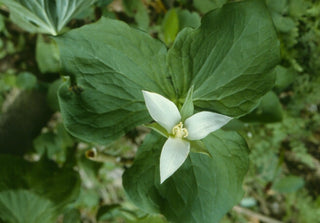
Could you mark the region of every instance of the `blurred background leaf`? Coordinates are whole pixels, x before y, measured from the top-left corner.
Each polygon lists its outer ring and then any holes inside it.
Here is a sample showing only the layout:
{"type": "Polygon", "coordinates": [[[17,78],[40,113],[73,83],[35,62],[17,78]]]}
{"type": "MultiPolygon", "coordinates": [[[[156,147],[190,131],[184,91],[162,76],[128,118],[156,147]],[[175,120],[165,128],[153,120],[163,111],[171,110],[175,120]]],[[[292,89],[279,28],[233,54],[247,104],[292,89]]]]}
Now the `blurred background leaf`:
{"type": "Polygon", "coordinates": [[[1,155],[0,158],[1,163],[0,170],[1,177],[0,182],[0,189],[1,211],[0,218],[6,222],[10,223],[29,222],[54,222],[63,209],[77,198],[80,186],[80,180],[78,174],[71,169],[63,168],[59,168],[54,162],[43,159],[38,162],[28,162],[19,157],[1,155]]]}

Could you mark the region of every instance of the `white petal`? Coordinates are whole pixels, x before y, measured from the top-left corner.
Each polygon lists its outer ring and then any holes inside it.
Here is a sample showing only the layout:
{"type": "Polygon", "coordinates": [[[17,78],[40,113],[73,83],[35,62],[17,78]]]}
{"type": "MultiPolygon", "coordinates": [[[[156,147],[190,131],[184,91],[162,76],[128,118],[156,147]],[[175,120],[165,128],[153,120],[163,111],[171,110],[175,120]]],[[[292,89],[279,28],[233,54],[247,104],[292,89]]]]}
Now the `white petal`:
{"type": "Polygon", "coordinates": [[[186,137],[190,140],[197,140],[201,139],[205,137],[210,133],[214,131],[219,129],[230,121],[232,118],[227,116],[212,112],[203,111],[195,114],[190,117],[186,120],[184,124],[188,131],[188,137],[186,137]]]}
{"type": "Polygon", "coordinates": [[[156,93],[154,93],[146,91],[142,91],[144,96],[145,102],[148,110],[152,118],[163,127],[169,132],[167,133],[171,133],[173,127],[180,122],[181,118],[180,112],[174,103],[166,98],[156,93]]]}
{"type": "Polygon", "coordinates": [[[168,139],[163,146],[160,158],[160,182],[162,183],[168,178],[183,164],[187,157],[190,151],[190,143],[187,141],[183,140],[179,138],[175,138],[169,137],[168,139]]]}

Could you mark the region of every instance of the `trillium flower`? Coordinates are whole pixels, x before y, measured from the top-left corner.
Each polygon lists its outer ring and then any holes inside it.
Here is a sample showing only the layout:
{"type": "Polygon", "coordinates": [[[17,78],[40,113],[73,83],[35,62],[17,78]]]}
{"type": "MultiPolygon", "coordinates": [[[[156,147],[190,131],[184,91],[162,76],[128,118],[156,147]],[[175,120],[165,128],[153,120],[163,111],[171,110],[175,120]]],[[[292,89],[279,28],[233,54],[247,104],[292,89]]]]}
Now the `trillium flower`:
{"type": "Polygon", "coordinates": [[[145,103],[151,117],[167,131],[168,138],[163,146],[160,157],[160,183],[162,183],[173,174],[185,161],[190,151],[190,141],[203,139],[210,133],[219,129],[230,121],[233,118],[213,112],[204,111],[194,114],[183,121],[180,113],[176,105],[168,99],[156,93],[146,91],[142,91],[145,101],[145,103]]]}

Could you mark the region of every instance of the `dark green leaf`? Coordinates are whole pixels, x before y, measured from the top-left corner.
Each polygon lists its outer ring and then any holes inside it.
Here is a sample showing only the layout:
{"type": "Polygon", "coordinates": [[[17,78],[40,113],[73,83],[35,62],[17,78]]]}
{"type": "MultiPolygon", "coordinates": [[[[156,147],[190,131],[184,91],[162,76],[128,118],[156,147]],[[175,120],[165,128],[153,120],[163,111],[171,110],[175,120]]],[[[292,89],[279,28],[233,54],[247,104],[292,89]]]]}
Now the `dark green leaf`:
{"type": "Polygon", "coordinates": [[[121,206],[117,204],[112,204],[110,205],[104,205],[99,208],[98,212],[96,217],[97,221],[108,220],[113,217],[114,213],[112,212],[118,211],[119,211],[119,210],[121,206]]]}
{"type": "Polygon", "coordinates": [[[100,7],[104,7],[110,4],[113,0],[98,0],[97,3],[98,6],[100,7]]]}
{"type": "MultiPolygon", "coordinates": [[[[26,161],[19,157],[15,157],[3,155],[0,156],[0,176],[1,174],[0,183],[0,193],[9,190],[13,193],[18,193],[18,190],[27,190],[31,193],[35,194],[46,200],[50,200],[54,207],[54,211],[59,211],[67,204],[75,200],[77,197],[79,191],[80,181],[78,174],[72,170],[59,168],[55,163],[45,160],[38,162],[31,163],[26,161]]],[[[18,203],[18,200],[13,201],[18,203]]]]}
{"type": "Polygon", "coordinates": [[[53,223],[66,205],[75,200],[78,194],[80,185],[80,180],[77,174],[73,171],[69,169],[60,169],[52,162],[43,160],[36,163],[31,163],[26,161],[19,157],[15,157],[2,155],[0,158],[0,176],[0,219],[1,219],[8,223],[23,223],[27,222],[38,223],[53,223]]]}
{"type": "Polygon", "coordinates": [[[60,88],[59,97],[61,110],[67,129],[74,135],[86,141],[93,141],[98,143],[105,144],[122,135],[129,130],[138,125],[149,122],[151,119],[146,109],[141,90],[146,90],[156,92],[168,98],[174,96],[173,89],[168,78],[165,64],[166,56],[166,47],[160,42],[152,38],[144,32],[131,28],[123,22],[104,18],[97,23],[70,32],[56,39],[60,49],[63,72],[71,75],[71,88],[65,84],[60,88]]]}
{"type": "Polygon", "coordinates": [[[190,153],[189,157],[179,170],[171,177],[167,181],[160,185],[159,160],[161,149],[166,139],[155,133],[148,135],[143,144],[139,149],[133,166],[124,173],[123,180],[123,184],[126,191],[130,198],[135,204],[146,212],[155,213],[159,212],[165,215],[169,221],[178,222],[185,222],[218,223],[222,216],[227,212],[240,200],[243,194],[242,189],[242,180],[248,169],[248,152],[246,143],[243,138],[236,133],[232,132],[225,132],[221,130],[211,134],[203,140],[204,143],[212,157],[197,153],[190,153]]]}
{"type": "Polygon", "coordinates": [[[193,98],[195,107],[202,110],[213,110],[226,115],[233,116],[238,116],[250,112],[257,104],[261,96],[271,89],[274,83],[274,74],[269,72],[276,64],[279,59],[279,45],[272,21],[264,4],[258,0],[250,0],[225,5],[222,9],[218,9],[206,15],[202,20],[202,24],[199,29],[194,30],[190,29],[185,29],[179,33],[173,46],[169,51],[169,55],[168,64],[170,68],[173,82],[179,97],[183,97],[187,92],[190,86],[194,85],[194,93],[193,98]]]}
{"type": "Polygon", "coordinates": [[[208,14],[203,20],[201,27],[195,30],[188,28],[183,30],[170,50],[168,56],[166,48],[162,43],[151,38],[148,34],[132,28],[121,22],[104,18],[97,23],[70,32],[56,39],[60,49],[62,66],[64,74],[70,75],[70,83],[60,87],[59,98],[62,114],[67,128],[73,135],[87,141],[105,144],[122,135],[136,126],[150,121],[143,99],[141,90],[146,90],[158,93],[171,100],[180,107],[190,87],[194,84],[193,102],[196,110],[203,110],[214,111],[231,116],[238,116],[246,114],[255,108],[263,95],[272,88],[275,74],[268,71],[278,62],[279,52],[278,43],[272,22],[264,5],[259,0],[251,0],[229,4],[208,14]],[[230,15],[226,19],[225,14],[230,15]]]}
{"type": "Polygon", "coordinates": [[[63,222],[64,223],[81,223],[81,214],[79,210],[77,209],[72,209],[68,210],[68,211],[64,213],[63,222]]]}
{"type": "Polygon", "coordinates": [[[24,223],[28,222],[37,223],[55,223],[58,214],[52,201],[46,198],[42,197],[31,191],[22,189],[17,190],[6,190],[0,192],[0,222],[2,218],[2,220],[7,223],[24,223]]]}

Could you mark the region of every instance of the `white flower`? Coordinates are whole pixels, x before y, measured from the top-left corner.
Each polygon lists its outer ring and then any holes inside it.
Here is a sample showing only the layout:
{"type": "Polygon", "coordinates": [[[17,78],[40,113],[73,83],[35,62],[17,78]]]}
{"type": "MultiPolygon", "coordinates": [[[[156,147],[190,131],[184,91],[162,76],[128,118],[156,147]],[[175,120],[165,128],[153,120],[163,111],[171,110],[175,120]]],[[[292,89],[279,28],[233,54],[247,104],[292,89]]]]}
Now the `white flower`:
{"type": "Polygon", "coordinates": [[[168,132],[168,138],[163,147],[160,158],[160,182],[162,183],[174,173],[185,161],[190,151],[190,141],[203,139],[210,133],[219,129],[226,124],[233,118],[212,112],[205,111],[197,113],[186,119],[183,124],[181,119],[181,115],[177,107],[173,102],[158,94],[146,91],[142,91],[145,100],[146,106],[152,118],[168,132]]]}

